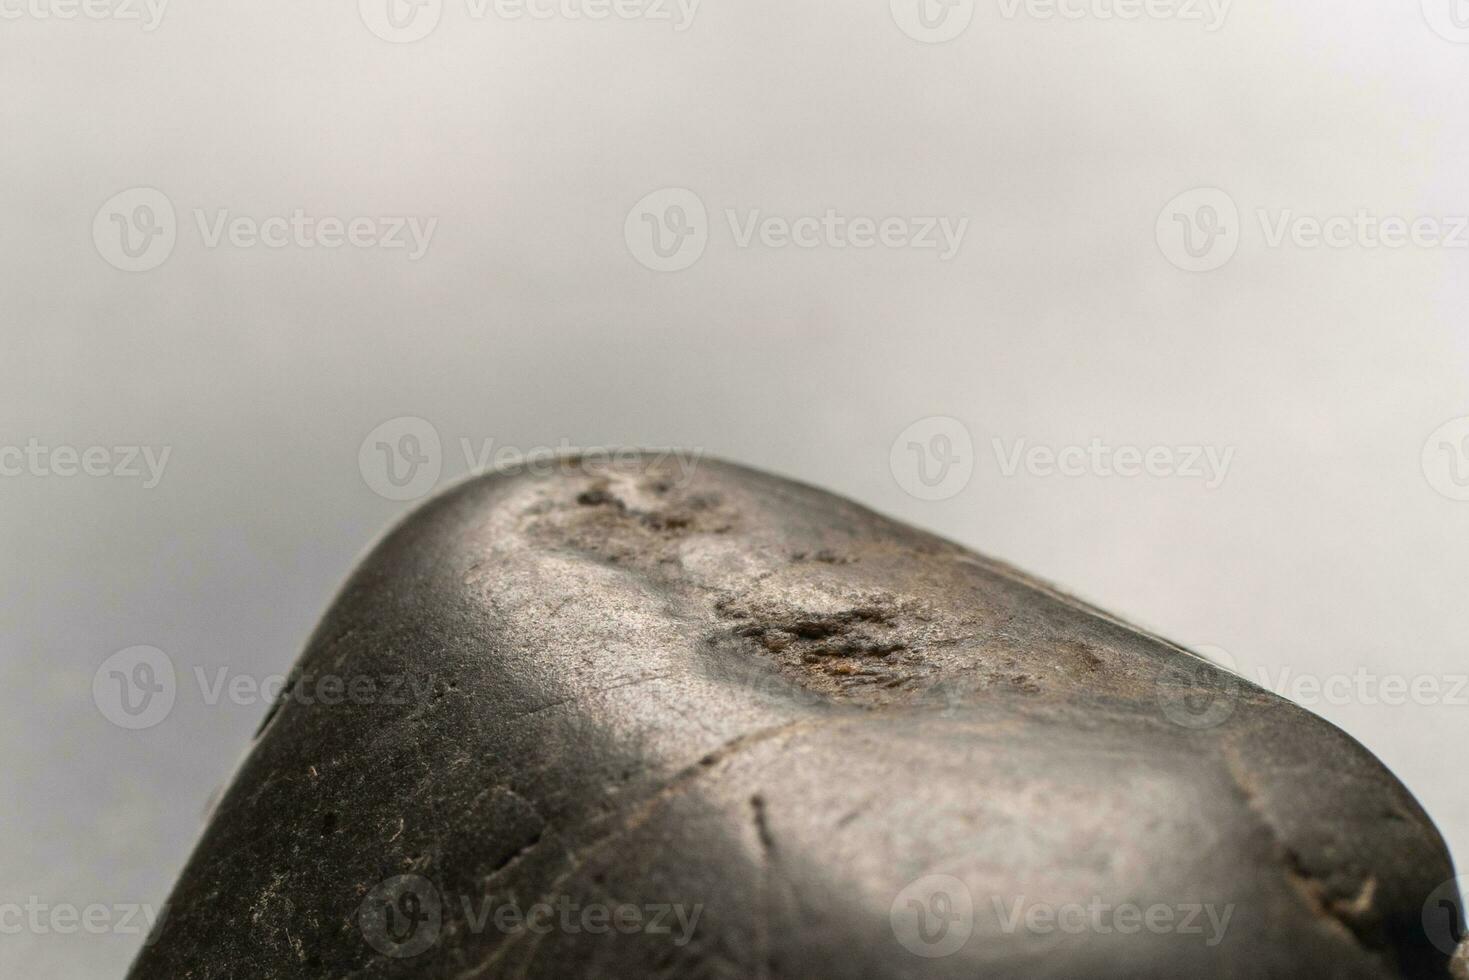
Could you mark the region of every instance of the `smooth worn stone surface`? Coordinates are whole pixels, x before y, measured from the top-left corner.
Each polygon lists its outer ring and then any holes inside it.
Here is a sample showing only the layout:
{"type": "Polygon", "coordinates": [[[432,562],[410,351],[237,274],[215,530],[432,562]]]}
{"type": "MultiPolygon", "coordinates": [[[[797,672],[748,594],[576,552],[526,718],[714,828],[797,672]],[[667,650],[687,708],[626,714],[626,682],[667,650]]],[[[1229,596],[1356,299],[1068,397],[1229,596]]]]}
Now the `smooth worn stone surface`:
{"type": "Polygon", "coordinates": [[[489,475],[426,504],[384,539],[350,578],[299,662],[289,696],[270,715],[175,889],[162,935],[143,952],[132,975],[139,980],[238,978],[774,978],[1443,977],[1458,898],[1441,835],[1405,788],[1360,744],[1313,715],[1008,567],[811,487],[706,459],[691,471],[651,454],[609,465],[568,458],[549,474],[489,475]]]}

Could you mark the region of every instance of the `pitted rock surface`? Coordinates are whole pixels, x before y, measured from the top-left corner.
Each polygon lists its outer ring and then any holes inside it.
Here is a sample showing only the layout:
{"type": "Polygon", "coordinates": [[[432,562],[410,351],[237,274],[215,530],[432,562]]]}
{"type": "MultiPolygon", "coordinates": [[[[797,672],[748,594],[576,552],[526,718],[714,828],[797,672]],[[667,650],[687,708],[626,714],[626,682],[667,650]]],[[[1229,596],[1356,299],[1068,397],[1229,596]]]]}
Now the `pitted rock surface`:
{"type": "Polygon", "coordinates": [[[138,959],[135,980],[254,978],[625,978],[1447,977],[1449,956],[1425,937],[1424,899],[1453,874],[1441,837],[1408,791],[1360,744],[1308,712],[1014,569],[810,487],[713,460],[686,470],[650,455],[608,466],[563,459],[556,473],[483,476],[431,501],[386,536],[351,577],[316,632],[181,877],[162,932],[138,959]],[[1168,929],[1128,928],[1132,908],[1173,910],[1168,929]],[[550,908],[549,930],[496,912],[550,908]],[[319,698],[322,677],[340,678],[345,698],[319,698]]]}

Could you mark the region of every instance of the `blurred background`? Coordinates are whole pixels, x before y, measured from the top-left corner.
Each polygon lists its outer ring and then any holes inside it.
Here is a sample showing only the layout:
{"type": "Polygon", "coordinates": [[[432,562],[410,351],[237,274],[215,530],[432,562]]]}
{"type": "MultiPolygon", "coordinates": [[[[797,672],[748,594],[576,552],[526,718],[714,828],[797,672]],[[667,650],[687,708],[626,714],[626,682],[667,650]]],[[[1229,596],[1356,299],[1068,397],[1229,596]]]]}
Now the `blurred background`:
{"type": "Polygon", "coordinates": [[[1462,612],[1469,573],[1469,182],[1468,13],[1451,0],[1345,7],[1318,1],[1046,0],[339,0],[335,3],[0,0],[0,759],[0,906],[40,909],[26,927],[0,916],[0,974],[119,978],[143,940],[122,911],[162,904],[218,792],[266,711],[270,679],[286,672],[342,579],[378,533],[433,489],[515,454],[597,445],[681,446],[810,481],[1024,567],[1299,700],[1361,740],[1404,779],[1462,857],[1469,852],[1469,685],[1462,612]],[[90,930],[45,911],[103,905],[90,930]]]}

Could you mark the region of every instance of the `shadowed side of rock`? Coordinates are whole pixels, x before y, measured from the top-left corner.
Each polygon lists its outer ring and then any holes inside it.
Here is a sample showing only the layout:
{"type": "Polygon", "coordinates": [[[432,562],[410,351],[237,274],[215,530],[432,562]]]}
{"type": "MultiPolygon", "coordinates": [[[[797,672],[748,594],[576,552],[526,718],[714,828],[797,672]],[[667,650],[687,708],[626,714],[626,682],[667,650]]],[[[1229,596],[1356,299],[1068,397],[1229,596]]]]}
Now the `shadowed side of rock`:
{"type": "Polygon", "coordinates": [[[179,881],[161,937],[142,954],[132,976],[154,980],[260,977],[902,977],[1447,976],[1448,956],[1424,934],[1424,900],[1453,874],[1440,836],[1410,794],[1361,746],[1319,718],[1015,570],[811,487],[707,459],[690,474],[649,457],[608,467],[564,459],[553,476],[489,476],[454,488],[393,529],[352,576],[308,645],[283,704],[272,713],[179,881]],[[358,693],[331,703],[311,695],[325,676],[358,693]]]}

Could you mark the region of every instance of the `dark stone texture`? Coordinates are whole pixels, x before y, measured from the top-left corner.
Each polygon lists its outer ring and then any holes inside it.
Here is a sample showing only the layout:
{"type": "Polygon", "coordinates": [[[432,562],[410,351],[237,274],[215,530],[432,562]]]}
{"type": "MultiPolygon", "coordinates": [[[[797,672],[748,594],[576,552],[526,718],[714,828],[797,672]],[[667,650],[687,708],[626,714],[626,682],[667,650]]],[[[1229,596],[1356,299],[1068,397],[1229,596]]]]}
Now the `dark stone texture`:
{"type": "Polygon", "coordinates": [[[305,650],[290,695],[270,715],[175,889],[164,930],[134,967],[137,980],[240,978],[773,978],[1444,977],[1449,958],[1424,932],[1425,899],[1453,874],[1441,836],[1407,790],[1361,745],[1315,716],[1006,566],[807,486],[705,459],[690,477],[670,462],[647,456],[609,466],[564,459],[555,474],[485,476],[434,499],[389,534],[354,573],[305,650]],[[559,908],[549,932],[496,924],[496,909],[559,908]],[[1174,909],[1168,932],[1134,924],[1128,906],[1174,909]],[[628,930],[593,934],[604,906],[628,930]],[[1046,929],[1045,908],[1069,918],[1046,929]]]}

